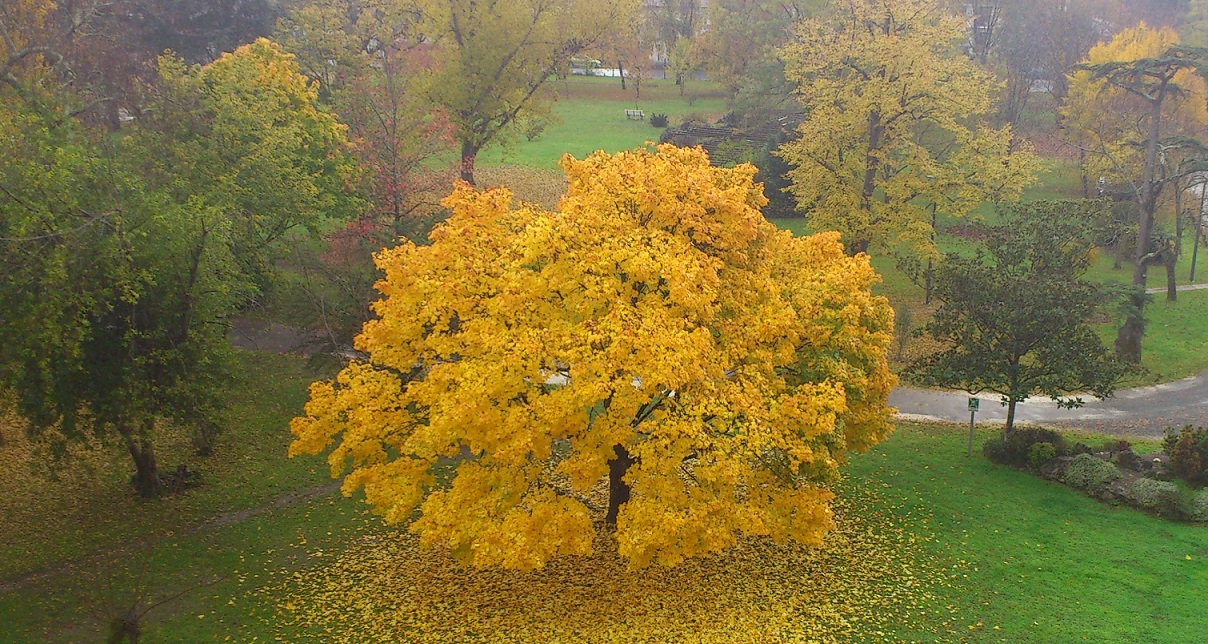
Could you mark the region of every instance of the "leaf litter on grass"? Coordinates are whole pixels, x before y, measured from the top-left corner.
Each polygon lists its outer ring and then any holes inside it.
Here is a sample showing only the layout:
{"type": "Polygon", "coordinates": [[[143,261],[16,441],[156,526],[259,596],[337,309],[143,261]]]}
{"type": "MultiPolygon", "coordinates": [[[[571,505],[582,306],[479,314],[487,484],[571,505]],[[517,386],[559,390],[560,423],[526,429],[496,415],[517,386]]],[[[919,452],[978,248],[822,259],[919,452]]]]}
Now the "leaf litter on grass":
{"type": "Polygon", "coordinates": [[[765,538],[748,538],[724,553],[690,560],[674,568],[628,569],[599,521],[594,555],[557,559],[535,572],[466,568],[455,563],[447,551],[419,546],[418,537],[399,530],[380,529],[359,538],[340,554],[320,553],[311,560],[317,565],[255,591],[277,605],[276,612],[263,618],[283,639],[296,640],[307,634],[320,641],[443,641],[703,642],[751,642],[934,641],[955,635],[955,608],[946,602],[960,567],[949,569],[918,546],[918,536],[872,490],[860,489],[835,502],[836,527],[818,549],[793,543],[777,544],[765,538]]]}

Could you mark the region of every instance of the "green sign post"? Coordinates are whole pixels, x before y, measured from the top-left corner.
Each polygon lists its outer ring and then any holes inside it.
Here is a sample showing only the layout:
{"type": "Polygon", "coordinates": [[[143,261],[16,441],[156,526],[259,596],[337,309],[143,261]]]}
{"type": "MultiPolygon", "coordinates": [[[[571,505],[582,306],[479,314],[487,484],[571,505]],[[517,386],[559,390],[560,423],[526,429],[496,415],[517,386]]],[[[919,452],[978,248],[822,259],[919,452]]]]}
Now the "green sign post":
{"type": "Polygon", "coordinates": [[[974,436],[974,423],[975,415],[979,408],[980,403],[980,399],[976,397],[970,397],[968,400],[968,409],[970,412],[970,425],[967,449],[967,456],[971,458],[974,436]]]}

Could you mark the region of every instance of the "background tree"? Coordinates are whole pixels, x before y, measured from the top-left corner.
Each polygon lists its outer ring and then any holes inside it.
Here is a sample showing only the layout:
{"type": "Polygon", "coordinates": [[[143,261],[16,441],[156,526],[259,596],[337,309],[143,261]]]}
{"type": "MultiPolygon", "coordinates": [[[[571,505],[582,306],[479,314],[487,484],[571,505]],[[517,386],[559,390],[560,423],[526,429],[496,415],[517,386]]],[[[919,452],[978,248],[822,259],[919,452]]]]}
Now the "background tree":
{"type": "Polygon", "coordinates": [[[1066,75],[1073,65],[1084,58],[1090,48],[1117,26],[1105,21],[1105,17],[1121,15],[1114,3],[1101,0],[1065,0],[1058,2],[1043,0],[1018,0],[1002,4],[1001,14],[997,21],[990,58],[1006,80],[1001,93],[999,112],[1005,122],[1017,125],[1037,87],[1044,87],[1059,100],[1066,95],[1066,75]]]}
{"type": "Polygon", "coordinates": [[[726,86],[735,94],[758,68],[778,65],[778,49],[790,40],[793,25],[817,14],[823,3],[818,0],[720,0],[709,3],[707,16],[709,28],[698,36],[698,56],[710,79],[726,86]]]}
{"type": "Polygon", "coordinates": [[[1082,279],[1094,247],[1090,224],[1105,205],[1100,202],[1031,202],[1006,207],[1004,223],[985,228],[987,250],[969,258],[950,252],[939,265],[935,277],[936,296],[942,304],[924,330],[945,347],[908,365],[905,376],[922,384],[998,394],[1007,409],[1005,434],[1012,430],[1017,404],[1037,394],[1047,396],[1068,407],[1082,405],[1082,399],[1068,395],[1086,391],[1099,398],[1109,396],[1122,372],[1088,320],[1107,302],[1102,288],[1082,279]]]}
{"type": "Polygon", "coordinates": [[[1181,42],[1186,45],[1197,47],[1208,47],[1208,0],[1189,0],[1187,12],[1178,28],[1181,42]]]}
{"type": "Polygon", "coordinates": [[[440,211],[439,201],[455,176],[456,143],[449,120],[441,108],[434,109],[422,91],[425,70],[433,64],[431,47],[412,40],[418,17],[409,3],[351,0],[318,0],[293,9],[282,21],[279,31],[284,46],[296,52],[301,70],[319,83],[319,98],[348,125],[348,135],[358,167],[358,180],[349,186],[368,202],[360,216],[339,228],[326,232],[324,242],[302,248],[290,258],[289,268],[297,275],[277,304],[298,323],[321,332],[322,344],[330,351],[345,350],[370,314],[368,303],[374,298],[373,284],[382,276],[373,265],[372,253],[394,244],[401,235],[417,240],[440,211]]]}
{"type": "Polygon", "coordinates": [[[447,111],[461,148],[461,178],[473,184],[474,162],[480,150],[506,136],[515,124],[527,118],[549,118],[555,97],[547,82],[555,75],[569,73],[570,58],[589,48],[611,30],[625,23],[637,8],[632,0],[517,0],[505,3],[481,3],[470,0],[419,0],[422,38],[435,48],[426,94],[447,111]]]}
{"type": "Polygon", "coordinates": [[[206,453],[220,423],[217,396],[231,381],[230,347],[223,321],[256,294],[269,275],[282,242],[300,229],[317,229],[325,218],[342,213],[342,127],[314,106],[315,93],[288,56],[262,40],[202,68],[189,69],[179,60],[164,58],[154,106],[122,139],[93,138],[79,122],[17,102],[0,99],[0,128],[21,145],[0,161],[0,261],[5,278],[0,286],[0,328],[6,340],[0,351],[0,382],[17,394],[20,410],[36,430],[57,426],[70,440],[86,431],[117,434],[135,463],[135,489],[144,497],[159,494],[162,484],[154,448],[156,425],[167,420],[195,428],[198,450],[206,453]]]}
{"type": "Polygon", "coordinates": [[[453,216],[433,232],[430,246],[403,245],[380,254],[382,298],[356,344],[369,358],[353,362],[332,382],[314,383],[305,416],[293,420],[291,455],[320,453],[336,442],[328,460],[348,494],[363,488],[368,502],[391,523],[409,520],[418,505],[423,515],[410,526],[428,544],[442,544],[472,564],[531,569],[558,555],[590,553],[594,533],[591,515],[581,496],[607,476],[610,502],[603,519],[614,524],[620,553],[634,566],[670,564],[732,545],[739,531],[816,544],[830,524],[828,487],[849,450],[863,451],[889,433],[887,397],[894,380],[886,365],[893,316],[886,301],[868,291],[876,276],[865,257],[847,258],[833,233],[800,238],[775,229],[757,210],[765,201],[752,179],[754,167],[714,168],[702,151],[660,146],[656,152],[642,150],[563,161],[570,188],[557,213],[513,206],[506,189],[479,193],[461,183],[446,202],[453,216]],[[446,458],[458,459],[451,486],[437,486],[432,467],[446,458]]]}
{"type": "Polygon", "coordinates": [[[985,200],[1015,197],[1033,175],[1033,157],[1025,147],[1012,153],[1010,128],[992,129],[976,122],[990,110],[991,76],[955,51],[954,45],[965,37],[964,22],[941,13],[935,0],[905,0],[891,4],[867,0],[839,0],[832,17],[807,20],[798,28],[796,41],[783,50],[789,80],[798,84],[797,95],[807,114],[798,139],[781,146],[781,156],[798,167],[789,173],[798,202],[815,228],[840,230],[850,250],[860,253],[875,245],[883,249],[899,247],[931,253],[931,203],[940,204],[950,216],[963,216],[985,200]]]}
{"type": "Polygon", "coordinates": [[[135,41],[124,43],[156,56],[167,50],[171,50],[191,64],[210,62],[242,45],[271,34],[277,17],[277,3],[272,0],[118,0],[126,18],[134,23],[135,41]]]}
{"type": "Polygon", "coordinates": [[[1163,176],[1160,153],[1175,135],[1195,137],[1208,121],[1208,88],[1194,69],[1199,63],[1199,52],[1178,49],[1178,34],[1169,28],[1152,29],[1142,24],[1118,33],[1111,41],[1092,48],[1085,63],[1070,79],[1070,93],[1062,110],[1070,140],[1087,152],[1088,175],[1103,174],[1124,182],[1138,206],[1139,220],[1129,312],[1116,338],[1116,352],[1122,360],[1135,363],[1140,361],[1148,265],[1157,258],[1150,255],[1155,214],[1162,189],[1171,177],[1163,176]]]}

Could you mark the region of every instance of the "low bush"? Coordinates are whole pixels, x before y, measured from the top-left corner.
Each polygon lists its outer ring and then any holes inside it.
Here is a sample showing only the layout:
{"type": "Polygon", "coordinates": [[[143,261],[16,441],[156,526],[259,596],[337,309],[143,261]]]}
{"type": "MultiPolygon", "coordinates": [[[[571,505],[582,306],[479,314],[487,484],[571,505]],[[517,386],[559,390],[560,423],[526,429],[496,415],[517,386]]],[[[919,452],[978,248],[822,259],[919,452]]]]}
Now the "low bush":
{"type": "Polygon", "coordinates": [[[1182,492],[1176,483],[1144,478],[1135,480],[1131,490],[1133,500],[1142,507],[1156,512],[1164,516],[1177,518],[1183,516],[1184,512],[1182,492]]]}
{"type": "Polygon", "coordinates": [[[652,113],[649,122],[651,126],[658,128],[664,128],[668,126],[669,122],[667,114],[652,113]]]}
{"type": "Polygon", "coordinates": [[[1039,443],[1050,443],[1054,449],[1054,456],[1061,456],[1065,454],[1065,442],[1063,437],[1055,431],[1049,429],[1028,427],[1016,429],[1005,437],[995,437],[983,443],[983,454],[990,460],[996,463],[1022,468],[1031,467],[1030,456],[1032,446],[1039,443]]]}
{"type": "Polygon", "coordinates": [[[1092,454],[1093,452],[1092,448],[1084,443],[1080,442],[1076,442],[1068,451],[1069,455],[1088,454],[1092,454]]]}
{"type": "Polygon", "coordinates": [[[1118,468],[1113,464],[1109,462],[1088,454],[1080,454],[1072,460],[1064,475],[1063,482],[1073,487],[1084,490],[1093,490],[1119,479],[1121,474],[1118,468]]]}
{"type": "Polygon", "coordinates": [[[1140,456],[1130,447],[1129,449],[1118,451],[1115,455],[1113,460],[1121,470],[1142,471],[1144,464],[1140,456]]]}
{"type": "Polygon", "coordinates": [[[1041,466],[1056,457],[1057,453],[1055,445],[1049,442],[1039,442],[1034,444],[1030,447],[1028,457],[1029,465],[1032,469],[1039,470],[1041,466]]]}
{"type": "Polygon", "coordinates": [[[1195,521],[1208,522],[1208,488],[1198,492],[1191,500],[1189,504],[1189,510],[1190,518],[1195,521]]]}
{"type": "Polygon", "coordinates": [[[1169,458],[1171,471],[1175,476],[1195,485],[1200,485],[1208,481],[1208,472],[1204,469],[1208,462],[1208,432],[1203,428],[1193,428],[1188,424],[1177,434],[1168,428],[1164,442],[1164,447],[1169,458]]]}

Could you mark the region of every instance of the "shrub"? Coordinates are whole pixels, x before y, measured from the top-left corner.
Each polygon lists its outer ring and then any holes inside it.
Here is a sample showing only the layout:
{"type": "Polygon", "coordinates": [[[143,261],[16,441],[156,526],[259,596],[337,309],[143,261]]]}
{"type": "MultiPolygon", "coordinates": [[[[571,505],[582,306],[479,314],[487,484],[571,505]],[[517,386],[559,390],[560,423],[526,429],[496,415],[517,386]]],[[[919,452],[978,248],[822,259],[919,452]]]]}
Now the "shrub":
{"type": "Polygon", "coordinates": [[[547,123],[542,119],[533,119],[523,125],[522,131],[527,141],[533,141],[542,135],[547,127],[547,123]]]}
{"type": "Polygon", "coordinates": [[[1062,481],[1073,487],[1084,490],[1093,490],[1113,481],[1118,480],[1121,476],[1119,469],[1112,463],[1087,454],[1081,454],[1072,459],[1062,481]]]}
{"type": "Polygon", "coordinates": [[[1168,429],[1163,442],[1170,461],[1170,466],[1174,475],[1185,480],[1190,483],[1199,484],[1205,481],[1205,463],[1208,459],[1208,432],[1203,428],[1194,429],[1188,424],[1177,434],[1168,429]]]}
{"type": "Polygon", "coordinates": [[[1140,456],[1131,448],[1120,451],[1115,454],[1114,461],[1118,467],[1124,470],[1138,471],[1142,470],[1144,465],[1140,456]]]}
{"type": "Polygon", "coordinates": [[[1030,467],[1030,449],[1035,444],[1045,442],[1052,444],[1055,451],[1055,456],[1065,455],[1065,442],[1063,437],[1056,432],[1048,429],[1028,427],[1015,429],[1009,436],[992,438],[983,444],[983,454],[990,460],[996,463],[1023,468],[1030,467]]]}
{"type": "Polygon", "coordinates": [[[1189,504],[1190,516],[1191,520],[1208,522],[1208,488],[1198,492],[1191,500],[1189,504]]]}
{"type": "Polygon", "coordinates": [[[1085,454],[1092,454],[1093,450],[1087,444],[1080,442],[1076,442],[1067,452],[1072,455],[1085,454]]]}
{"type": "Polygon", "coordinates": [[[1155,511],[1164,516],[1173,517],[1179,517],[1183,515],[1183,496],[1181,491],[1175,483],[1143,478],[1136,480],[1132,487],[1132,497],[1141,507],[1155,511]]]}
{"type": "Polygon", "coordinates": [[[658,128],[663,128],[667,127],[669,122],[668,115],[664,114],[652,113],[649,122],[651,126],[658,128]]]}
{"type": "Polygon", "coordinates": [[[1033,469],[1039,470],[1043,464],[1056,457],[1056,448],[1053,443],[1047,442],[1039,442],[1034,444],[1030,447],[1028,456],[1029,466],[1033,469]]]}

